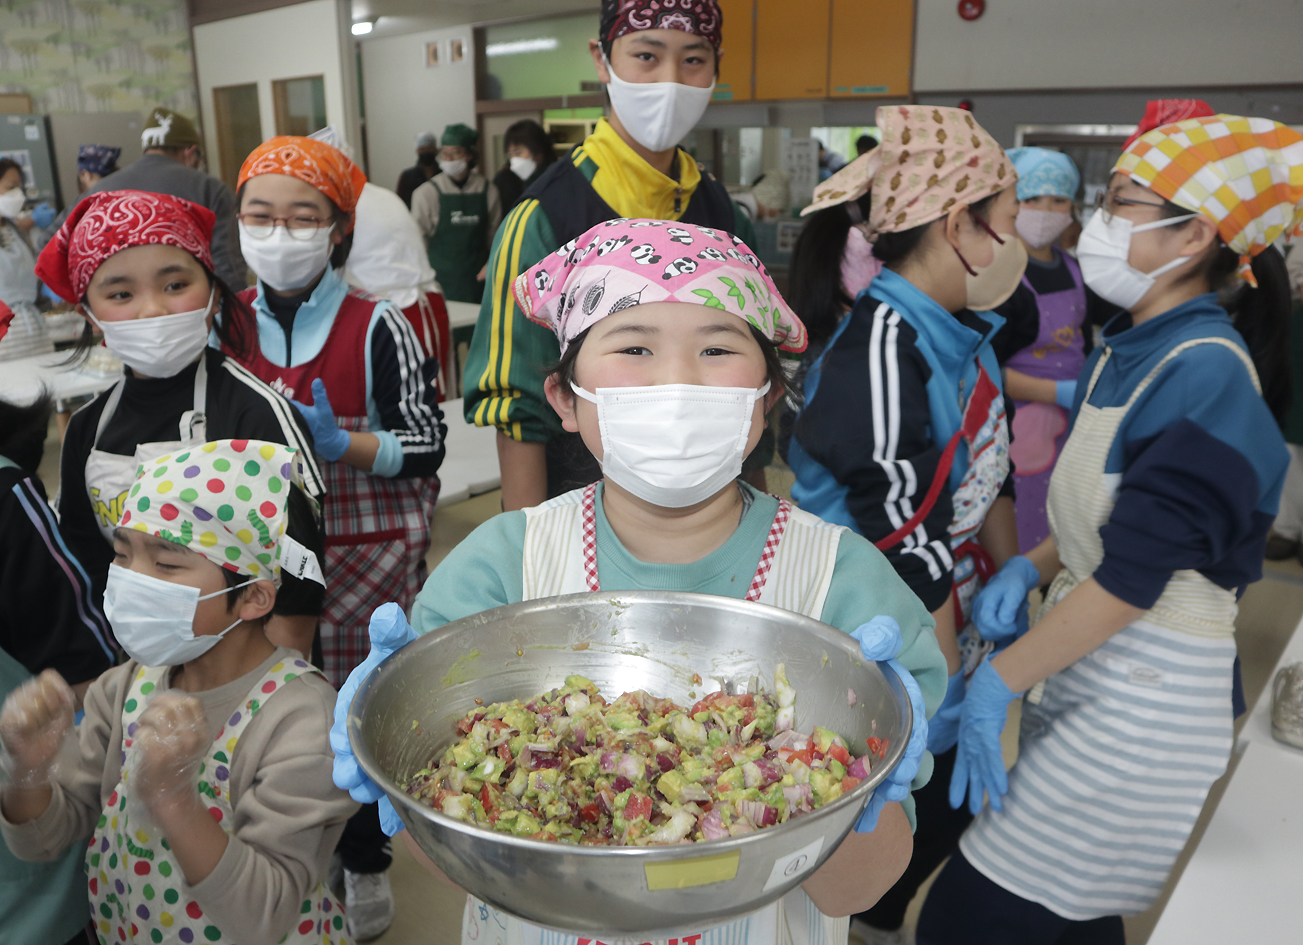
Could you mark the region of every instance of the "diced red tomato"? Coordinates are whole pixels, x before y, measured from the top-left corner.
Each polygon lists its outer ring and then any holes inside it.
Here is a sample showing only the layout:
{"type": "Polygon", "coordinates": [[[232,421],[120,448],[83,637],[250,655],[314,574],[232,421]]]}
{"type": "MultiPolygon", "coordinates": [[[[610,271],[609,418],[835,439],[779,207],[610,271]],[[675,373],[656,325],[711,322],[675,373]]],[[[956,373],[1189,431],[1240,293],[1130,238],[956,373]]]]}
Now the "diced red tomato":
{"type": "Polygon", "coordinates": [[[490,725],[495,731],[501,731],[511,727],[501,719],[488,720],[490,725]]]}
{"type": "Polygon", "coordinates": [[[591,803],[581,807],[579,811],[580,817],[585,821],[589,823],[597,823],[600,817],[600,811],[597,803],[591,803]]]}
{"type": "MultiPolygon", "coordinates": [[[[753,694],[729,695],[717,691],[709,694],[694,705],[689,715],[695,716],[699,711],[722,711],[731,706],[738,706],[748,709],[754,709],[754,698],[753,694]]],[[[754,718],[754,710],[749,715],[754,718]]]]}
{"type": "Polygon", "coordinates": [[[884,758],[888,750],[890,743],[890,739],[879,738],[875,737],[869,737],[865,740],[870,753],[880,759],[884,758]]]}
{"type": "Polygon", "coordinates": [[[840,745],[832,744],[828,750],[827,755],[845,765],[850,765],[851,758],[848,750],[840,745]]]}
{"type": "Polygon", "coordinates": [[[510,750],[505,744],[498,747],[497,751],[499,758],[509,763],[512,759],[512,755],[510,750]]]}
{"type": "Polygon", "coordinates": [[[842,779],[841,786],[843,794],[848,793],[856,787],[860,783],[862,779],[847,775],[842,779]]]}
{"type": "Polygon", "coordinates": [[[797,751],[793,752],[790,759],[791,762],[799,761],[808,766],[812,766],[814,751],[812,748],[808,747],[797,751]]]}
{"type": "Polygon", "coordinates": [[[650,797],[633,792],[628,799],[624,812],[625,820],[632,821],[649,818],[652,810],[652,802],[650,797]]]}
{"type": "Polygon", "coordinates": [[[484,784],[481,788],[479,799],[486,815],[491,822],[496,822],[498,815],[498,797],[501,789],[497,789],[488,784],[484,784]]]}

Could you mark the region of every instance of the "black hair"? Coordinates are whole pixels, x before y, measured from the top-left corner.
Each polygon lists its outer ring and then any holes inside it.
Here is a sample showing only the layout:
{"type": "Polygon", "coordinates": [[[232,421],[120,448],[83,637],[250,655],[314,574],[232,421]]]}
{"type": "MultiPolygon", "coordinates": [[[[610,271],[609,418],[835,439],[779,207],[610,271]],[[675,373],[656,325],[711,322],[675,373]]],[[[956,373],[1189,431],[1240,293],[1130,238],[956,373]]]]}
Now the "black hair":
{"type": "MultiPolygon", "coordinates": [[[[249,576],[225,568],[221,568],[228,593],[251,579],[249,576]]],[[[245,589],[241,588],[238,592],[225,594],[226,613],[233,613],[243,598],[245,589]]]]}
{"type": "MultiPolygon", "coordinates": [[[[1272,246],[1252,257],[1251,268],[1258,288],[1238,282],[1235,275],[1239,267],[1240,255],[1219,239],[1194,266],[1187,267],[1178,282],[1194,279],[1206,279],[1210,291],[1221,293],[1223,304],[1247,346],[1259,377],[1263,398],[1278,423],[1282,423],[1292,403],[1292,372],[1290,334],[1292,300],[1287,269],[1283,255],[1272,246]]],[[[1163,219],[1188,215],[1192,211],[1166,200],[1161,212],[1163,219]]],[[[1176,227],[1186,226],[1191,221],[1186,221],[1176,227]]]]}
{"type": "Polygon", "coordinates": [[[19,174],[20,182],[21,187],[24,175],[21,166],[15,161],[9,158],[0,158],[0,179],[11,170],[17,170],[19,174]]]}
{"type": "MultiPolygon", "coordinates": [[[[765,361],[766,379],[771,385],[771,391],[785,390],[788,385],[787,375],[777,346],[757,329],[748,323],[752,336],[760,346],[765,361]]],[[[565,352],[557,363],[545,371],[545,376],[555,376],[564,391],[570,391],[570,385],[575,382],[575,366],[579,352],[592,326],[571,340],[565,352]]]]}
{"type": "MultiPolygon", "coordinates": [[[[828,341],[845,311],[853,302],[842,284],[841,263],[853,220],[847,204],[840,204],[820,211],[811,216],[801,231],[792,253],[789,269],[790,286],[786,298],[806,327],[811,348],[820,348],[828,341]]],[[[853,202],[860,220],[868,219],[870,207],[870,195],[866,194],[853,202]]]]}
{"type": "Polygon", "coordinates": [[[0,454],[15,463],[28,473],[35,474],[43,456],[50,418],[53,408],[53,399],[47,390],[43,389],[36,401],[28,405],[17,405],[0,398],[0,454]]]}
{"type": "MultiPolygon", "coordinates": [[[[873,255],[886,266],[895,266],[911,256],[918,250],[929,227],[946,217],[941,217],[937,219],[903,231],[878,234],[873,245],[873,255]]],[[[966,206],[969,213],[986,221],[992,204],[999,195],[998,191],[966,206]]]]}
{"type": "Polygon", "coordinates": [[[538,162],[539,169],[545,168],[556,159],[554,143],[546,130],[538,123],[529,119],[524,119],[513,124],[505,131],[503,142],[504,149],[517,145],[525,147],[532,153],[540,156],[538,162]]]}
{"type": "MultiPolygon", "coordinates": [[[[229,351],[237,360],[244,361],[255,352],[257,332],[255,318],[249,306],[239,298],[236,292],[204,264],[200,262],[211,286],[216,288],[219,304],[218,312],[214,319],[213,328],[222,347],[229,351]]],[[[68,358],[60,364],[64,366],[78,365],[84,362],[95,343],[91,323],[87,320],[68,358]]],[[[89,312],[90,306],[84,294],[81,302],[89,312]]]]}
{"type": "Polygon", "coordinates": [[[863,134],[857,138],[855,145],[857,151],[857,155],[861,156],[877,147],[879,143],[877,139],[871,135],[863,134]]]}

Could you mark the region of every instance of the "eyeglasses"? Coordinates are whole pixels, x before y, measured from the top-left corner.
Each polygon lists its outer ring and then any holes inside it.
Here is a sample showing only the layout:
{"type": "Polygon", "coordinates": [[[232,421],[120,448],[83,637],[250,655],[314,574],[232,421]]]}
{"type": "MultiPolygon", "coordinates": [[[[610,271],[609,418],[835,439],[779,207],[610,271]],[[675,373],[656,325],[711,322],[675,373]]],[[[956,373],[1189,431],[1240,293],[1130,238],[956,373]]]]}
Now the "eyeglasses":
{"type": "Polygon", "coordinates": [[[1095,194],[1095,205],[1102,216],[1104,222],[1108,224],[1121,206],[1143,206],[1164,209],[1166,204],[1131,199],[1118,196],[1116,191],[1111,192],[1104,188],[1100,188],[1095,194]]]}
{"type": "Polygon", "coordinates": [[[265,239],[271,236],[277,224],[282,224],[292,239],[304,241],[312,239],[316,230],[331,225],[331,221],[306,214],[302,214],[287,218],[279,217],[263,213],[250,212],[238,214],[238,218],[243,225],[248,236],[255,239],[265,239]]]}

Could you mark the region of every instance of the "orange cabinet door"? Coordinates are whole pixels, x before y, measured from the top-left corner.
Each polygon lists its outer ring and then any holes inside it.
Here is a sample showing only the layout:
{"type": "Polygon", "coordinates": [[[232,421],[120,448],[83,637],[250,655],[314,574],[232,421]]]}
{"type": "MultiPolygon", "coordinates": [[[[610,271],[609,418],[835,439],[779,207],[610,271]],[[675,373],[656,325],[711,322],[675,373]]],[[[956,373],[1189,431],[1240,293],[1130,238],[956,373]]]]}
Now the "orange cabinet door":
{"type": "Polygon", "coordinates": [[[755,0],[719,0],[723,21],[722,46],[723,51],[713,101],[743,101],[753,99],[752,79],[754,56],[754,12],[755,0]]]}
{"type": "Polygon", "coordinates": [[[908,95],[913,46],[914,0],[831,0],[832,8],[829,59],[830,97],[892,96],[903,97],[908,95]]]}
{"type": "Polygon", "coordinates": [[[830,0],[756,0],[756,99],[773,99],[823,98],[827,96],[830,8],[830,0]]]}

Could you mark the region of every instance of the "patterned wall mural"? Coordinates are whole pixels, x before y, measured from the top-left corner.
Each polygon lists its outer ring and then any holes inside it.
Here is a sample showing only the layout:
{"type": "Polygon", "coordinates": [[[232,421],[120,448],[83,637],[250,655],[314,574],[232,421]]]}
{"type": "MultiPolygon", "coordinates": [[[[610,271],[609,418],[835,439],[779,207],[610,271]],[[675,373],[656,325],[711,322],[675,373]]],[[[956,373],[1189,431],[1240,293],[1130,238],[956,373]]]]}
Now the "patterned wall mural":
{"type": "Polygon", "coordinates": [[[34,113],[143,111],[160,104],[197,118],[192,59],[185,0],[0,0],[0,92],[30,94],[34,113]]]}

